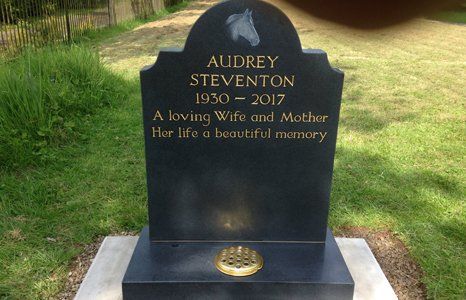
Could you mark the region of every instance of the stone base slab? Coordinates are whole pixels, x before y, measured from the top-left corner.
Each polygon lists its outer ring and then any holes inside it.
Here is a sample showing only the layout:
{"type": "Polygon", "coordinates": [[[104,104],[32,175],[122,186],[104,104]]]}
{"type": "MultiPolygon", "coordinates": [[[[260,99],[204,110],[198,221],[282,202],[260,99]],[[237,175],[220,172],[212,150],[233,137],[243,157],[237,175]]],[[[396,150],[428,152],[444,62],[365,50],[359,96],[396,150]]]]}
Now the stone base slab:
{"type": "MultiPolygon", "coordinates": [[[[86,300],[90,299],[103,300],[118,300],[122,299],[122,283],[124,275],[139,237],[107,237],[102,244],[86,276],[81,285],[75,298],[77,300],[86,300]]],[[[354,299],[360,300],[383,299],[389,300],[398,299],[367,244],[364,239],[344,238],[335,238],[336,241],[345,261],[355,283],[354,299]]]]}
{"type": "Polygon", "coordinates": [[[239,242],[209,241],[150,242],[149,230],[147,226],[142,232],[123,280],[123,300],[176,299],[228,300],[245,299],[292,299],[353,300],[354,283],[331,231],[327,230],[326,241],[306,243],[298,242],[279,242],[243,241],[239,242]],[[219,272],[215,266],[214,259],[221,250],[232,246],[243,246],[257,251],[264,258],[264,264],[261,270],[252,276],[234,277],[219,272]]]}

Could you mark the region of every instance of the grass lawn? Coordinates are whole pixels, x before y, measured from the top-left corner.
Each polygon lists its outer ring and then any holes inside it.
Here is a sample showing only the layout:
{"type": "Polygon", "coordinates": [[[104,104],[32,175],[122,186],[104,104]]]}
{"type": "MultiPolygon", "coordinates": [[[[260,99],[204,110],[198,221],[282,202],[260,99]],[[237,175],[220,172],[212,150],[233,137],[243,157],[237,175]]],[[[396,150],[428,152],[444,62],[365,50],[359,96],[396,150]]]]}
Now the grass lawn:
{"type": "Polygon", "coordinates": [[[441,21],[446,22],[462,24],[466,24],[466,4],[463,4],[454,9],[443,11],[434,15],[430,16],[432,19],[441,21]]]}
{"type": "Polygon", "coordinates": [[[446,22],[456,23],[460,23],[465,24],[466,22],[466,10],[462,11],[447,11],[440,13],[432,18],[435,19],[446,22]]]}
{"type": "MultiPolygon", "coordinates": [[[[368,32],[351,30],[306,16],[286,6],[281,5],[297,27],[305,48],[321,48],[328,52],[332,64],[344,70],[346,75],[333,187],[330,223],[331,227],[350,226],[390,229],[402,239],[424,271],[429,297],[437,299],[464,299],[466,295],[464,275],[466,271],[466,217],[464,200],[466,193],[465,157],[466,153],[466,90],[464,86],[466,73],[466,27],[419,19],[392,29],[368,32]]],[[[83,135],[73,143],[54,150],[54,159],[38,166],[0,173],[0,298],[15,299],[53,298],[58,294],[66,279],[72,258],[98,236],[125,231],[139,231],[147,222],[145,172],[141,112],[137,73],[142,66],[154,62],[157,49],[171,45],[182,46],[192,23],[212,0],[191,3],[187,9],[117,36],[108,35],[99,47],[103,60],[116,72],[123,73],[129,82],[129,98],[115,103],[82,120],[83,135]]]]}

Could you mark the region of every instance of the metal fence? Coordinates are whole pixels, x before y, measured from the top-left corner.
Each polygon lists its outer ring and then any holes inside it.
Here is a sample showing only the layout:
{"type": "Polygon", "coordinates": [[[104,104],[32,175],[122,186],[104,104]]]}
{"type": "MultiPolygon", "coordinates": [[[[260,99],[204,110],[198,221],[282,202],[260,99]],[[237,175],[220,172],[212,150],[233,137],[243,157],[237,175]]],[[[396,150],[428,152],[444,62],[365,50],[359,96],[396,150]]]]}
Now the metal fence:
{"type": "Polygon", "coordinates": [[[0,0],[0,51],[14,51],[26,45],[40,46],[53,42],[69,41],[82,35],[87,31],[118,24],[124,21],[140,18],[146,18],[159,10],[177,3],[182,0],[0,0]]]}

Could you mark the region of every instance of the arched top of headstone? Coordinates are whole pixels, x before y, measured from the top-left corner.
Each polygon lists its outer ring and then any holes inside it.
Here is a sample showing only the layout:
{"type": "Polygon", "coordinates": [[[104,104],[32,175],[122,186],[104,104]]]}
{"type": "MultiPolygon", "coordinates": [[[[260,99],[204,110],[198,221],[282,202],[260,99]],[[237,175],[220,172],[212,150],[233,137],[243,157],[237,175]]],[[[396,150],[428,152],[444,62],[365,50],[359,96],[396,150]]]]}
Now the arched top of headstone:
{"type": "Polygon", "coordinates": [[[200,17],[194,25],[188,37],[185,47],[185,49],[190,51],[212,52],[212,50],[233,52],[235,51],[257,53],[296,53],[301,51],[301,44],[296,30],[287,16],[280,10],[274,6],[263,1],[251,0],[235,0],[231,1],[226,1],[215,6],[210,9],[200,17]]]}
{"type": "Polygon", "coordinates": [[[290,21],[279,9],[265,2],[249,0],[235,0],[220,3],[203,14],[193,27],[184,49],[165,49],[160,52],[156,63],[141,71],[151,231],[151,238],[155,240],[290,241],[325,241],[329,200],[344,73],[330,67],[325,51],[319,50],[303,50],[295,28],[290,21]]]}

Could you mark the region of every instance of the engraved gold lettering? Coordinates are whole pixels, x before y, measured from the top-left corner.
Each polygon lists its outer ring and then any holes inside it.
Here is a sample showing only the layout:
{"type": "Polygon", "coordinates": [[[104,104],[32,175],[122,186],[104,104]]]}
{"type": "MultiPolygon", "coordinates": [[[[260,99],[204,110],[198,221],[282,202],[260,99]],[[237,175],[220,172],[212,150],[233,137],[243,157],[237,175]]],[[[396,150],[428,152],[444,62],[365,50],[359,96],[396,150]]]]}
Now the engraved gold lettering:
{"type": "Polygon", "coordinates": [[[271,69],[275,68],[275,63],[279,57],[280,56],[270,57],[272,56],[267,56],[268,60],[269,58],[270,63],[270,67],[271,69]]]}
{"type": "Polygon", "coordinates": [[[215,55],[214,54],[211,58],[211,61],[210,59],[208,66],[207,64],[207,68],[213,67],[211,66],[214,65],[217,69],[219,66],[216,60],[215,55]]]}
{"type": "Polygon", "coordinates": [[[327,132],[320,132],[321,138],[322,139],[318,142],[321,143],[322,143],[327,135],[329,133],[327,132]]]}
{"type": "Polygon", "coordinates": [[[238,87],[244,87],[244,75],[237,75],[236,78],[236,82],[235,86],[238,87]]]}
{"type": "Polygon", "coordinates": [[[225,60],[223,55],[221,55],[219,56],[220,60],[220,66],[224,68],[230,68],[232,67],[231,62],[231,56],[227,56],[228,60],[228,61],[225,60]]]}
{"type": "Polygon", "coordinates": [[[245,58],[243,56],[239,55],[235,55],[233,58],[234,62],[233,60],[233,68],[241,68],[245,66],[245,58]]]}
{"type": "Polygon", "coordinates": [[[265,130],[261,128],[251,129],[239,130],[227,131],[223,131],[218,128],[215,128],[215,138],[220,139],[260,139],[258,138],[265,139],[270,139],[272,135],[272,132],[270,128],[269,128],[265,130]]]}
{"type": "Polygon", "coordinates": [[[229,111],[214,111],[214,113],[219,121],[240,122],[245,122],[246,120],[246,115],[242,113],[240,112],[242,111],[237,111],[233,112],[229,111]]]}
{"type": "Polygon", "coordinates": [[[254,122],[264,123],[267,122],[271,123],[274,122],[274,113],[273,111],[269,113],[271,114],[261,115],[262,114],[252,115],[251,117],[251,121],[254,122]]]}
{"type": "Polygon", "coordinates": [[[237,69],[240,68],[244,68],[263,69],[268,68],[272,69],[276,67],[276,63],[280,56],[271,56],[257,55],[259,56],[249,55],[244,56],[242,55],[218,55],[217,58],[214,54],[210,59],[207,65],[207,68],[213,68],[211,67],[220,68],[233,68],[237,69]]]}
{"type": "Polygon", "coordinates": [[[250,55],[246,56],[246,68],[255,68],[254,60],[255,60],[254,56],[250,55]]]}
{"type": "Polygon", "coordinates": [[[197,86],[199,83],[199,79],[198,81],[199,74],[192,74],[191,77],[191,81],[190,86],[197,86]]]}
{"type": "Polygon", "coordinates": [[[292,75],[290,79],[290,77],[285,75],[284,78],[284,82],[283,87],[287,87],[287,82],[288,83],[288,87],[289,86],[293,87],[295,82],[295,75],[292,75]]]}
{"type": "Polygon", "coordinates": [[[179,127],[178,130],[178,138],[198,138],[199,136],[198,132],[191,127],[185,128],[179,127]]]}
{"type": "Polygon", "coordinates": [[[282,113],[280,120],[280,122],[303,123],[324,123],[328,121],[329,116],[325,115],[314,115],[310,112],[299,114],[295,114],[291,112],[286,112],[288,113],[282,113]]]}
{"type": "Polygon", "coordinates": [[[210,75],[211,74],[200,74],[198,75],[202,78],[203,82],[202,80],[203,83],[202,84],[203,86],[207,86],[207,78],[211,78],[210,75]]]}
{"type": "Polygon", "coordinates": [[[163,117],[159,110],[157,110],[153,118],[153,121],[164,121],[163,117]]]}
{"type": "Polygon", "coordinates": [[[263,56],[257,56],[256,59],[256,68],[261,69],[267,68],[266,67],[265,62],[265,58],[267,57],[263,56]]]}
{"type": "Polygon", "coordinates": [[[173,135],[174,131],[170,130],[162,130],[161,127],[152,127],[152,137],[155,138],[171,138],[173,135]]]}
{"type": "Polygon", "coordinates": [[[212,87],[216,87],[220,86],[219,83],[219,77],[221,77],[217,74],[212,74],[211,77],[211,85],[212,87]]]}
{"type": "Polygon", "coordinates": [[[195,112],[191,111],[188,113],[182,113],[174,112],[170,109],[168,112],[168,120],[171,122],[177,122],[181,121],[188,122],[196,122],[200,123],[205,127],[206,127],[210,126],[211,122],[211,115],[207,113],[206,114],[194,113],[195,112]]]}
{"type": "MultiPolygon", "coordinates": [[[[296,75],[275,72],[259,71],[246,73],[246,69],[276,69],[280,61],[278,56],[254,55],[226,55],[216,54],[211,56],[205,68],[230,69],[227,73],[207,71],[191,74],[188,84],[195,87],[212,87],[195,91],[195,106],[203,113],[192,111],[179,112],[170,110],[161,112],[155,109],[151,120],[155,122],[173,122],[174,130],[167,130],[155,126],[151,128],[152,138],[207,139],[270,139],[307,140],[319,143],[324,143],[328,136],[328,131],[304,131],[305,126],[292,126],[298,131],[290,131],[289,125],[282,124],[282,128],[276,131],[278,123],[326,123],[329,119],[328,115],[305,112],[273,112],[273,108],[294,99],[287,99],[287,94],[284,90],[267,91],[259,88],[285,88],[294,87],[296,82],[296,75]],[[238,107],[241,103],[254,106],[261,109],[255,112],[244,113],[238,110],[228,110],[229,107],[238,107]],[[233,87],[240,88],[255,87],[254,91],[244,90],[237,93],[231,89],[212,89],[220,87],[233,87]],[[248,124],[253,124],[262,128],[245,129],[248,124]],[[274,124],[273,128],[263,128],[268,124],[274,124]],[[214,107],[226,110],[212,110],[208,107],[214,107]],[[243,123],[240,128],[235,128],[239,123],[243,123]],[[222,124],[216,127],[211,124],[222,124]],[[239,69],[245,70],[242,74],[239,69]]],[[[323,130],[321,125],[313,130],[323,130]]]]}
{"type": "Polygon", "coordinates": [[[262,81],[262,87],[266,87],[266,83],[270,76],[268,75],[259,75],[259,79],[260,77],[262,81]]]}
{"type": "Polygon", "coordinates": [[[271,77],[271,85],[274,87],[279,87],[283,85],[283,78],[281,76],[275,75],[271,77]]]}
{"type": "Polygon", "coordinates": [[[246,84],[248,87],[251,86],[257,87],[257,83],[258,79],[257,77],[247,76],[246,79],[247,80],[246,84]]]}
{"type": "Polygon", "coordinates": [[[217,87],[223,86],[230,87],[228,86],[243,87],[266,87],[271,86],[277,88],[283,87],[284,88],[294,86],[295,79],[295,75],[288,76],[288,75],[269,74],[253,75],[235,74],[231,75],[217,74],[201,74],[195,73],[191,75],[190,86],[217,87]]]}
{"type": "Polygon", "coordinates": [[[225,75],[221,75],[221,77],[226,86],[230,86],[232,81],[233,81],[234,77],[235,76],[230,76],[229,80],[226,79],[225,75]]]}
{"type": "Polygon", "coordinates": [[[322,143],[325,139],[328,133],[329,132],[298,132],[288,131],[290,132],[282,131],[277,131],[275,134],[275,138],[280,139],[308,139],[312,140],[319,139],[319,143],[322,143]]]}

